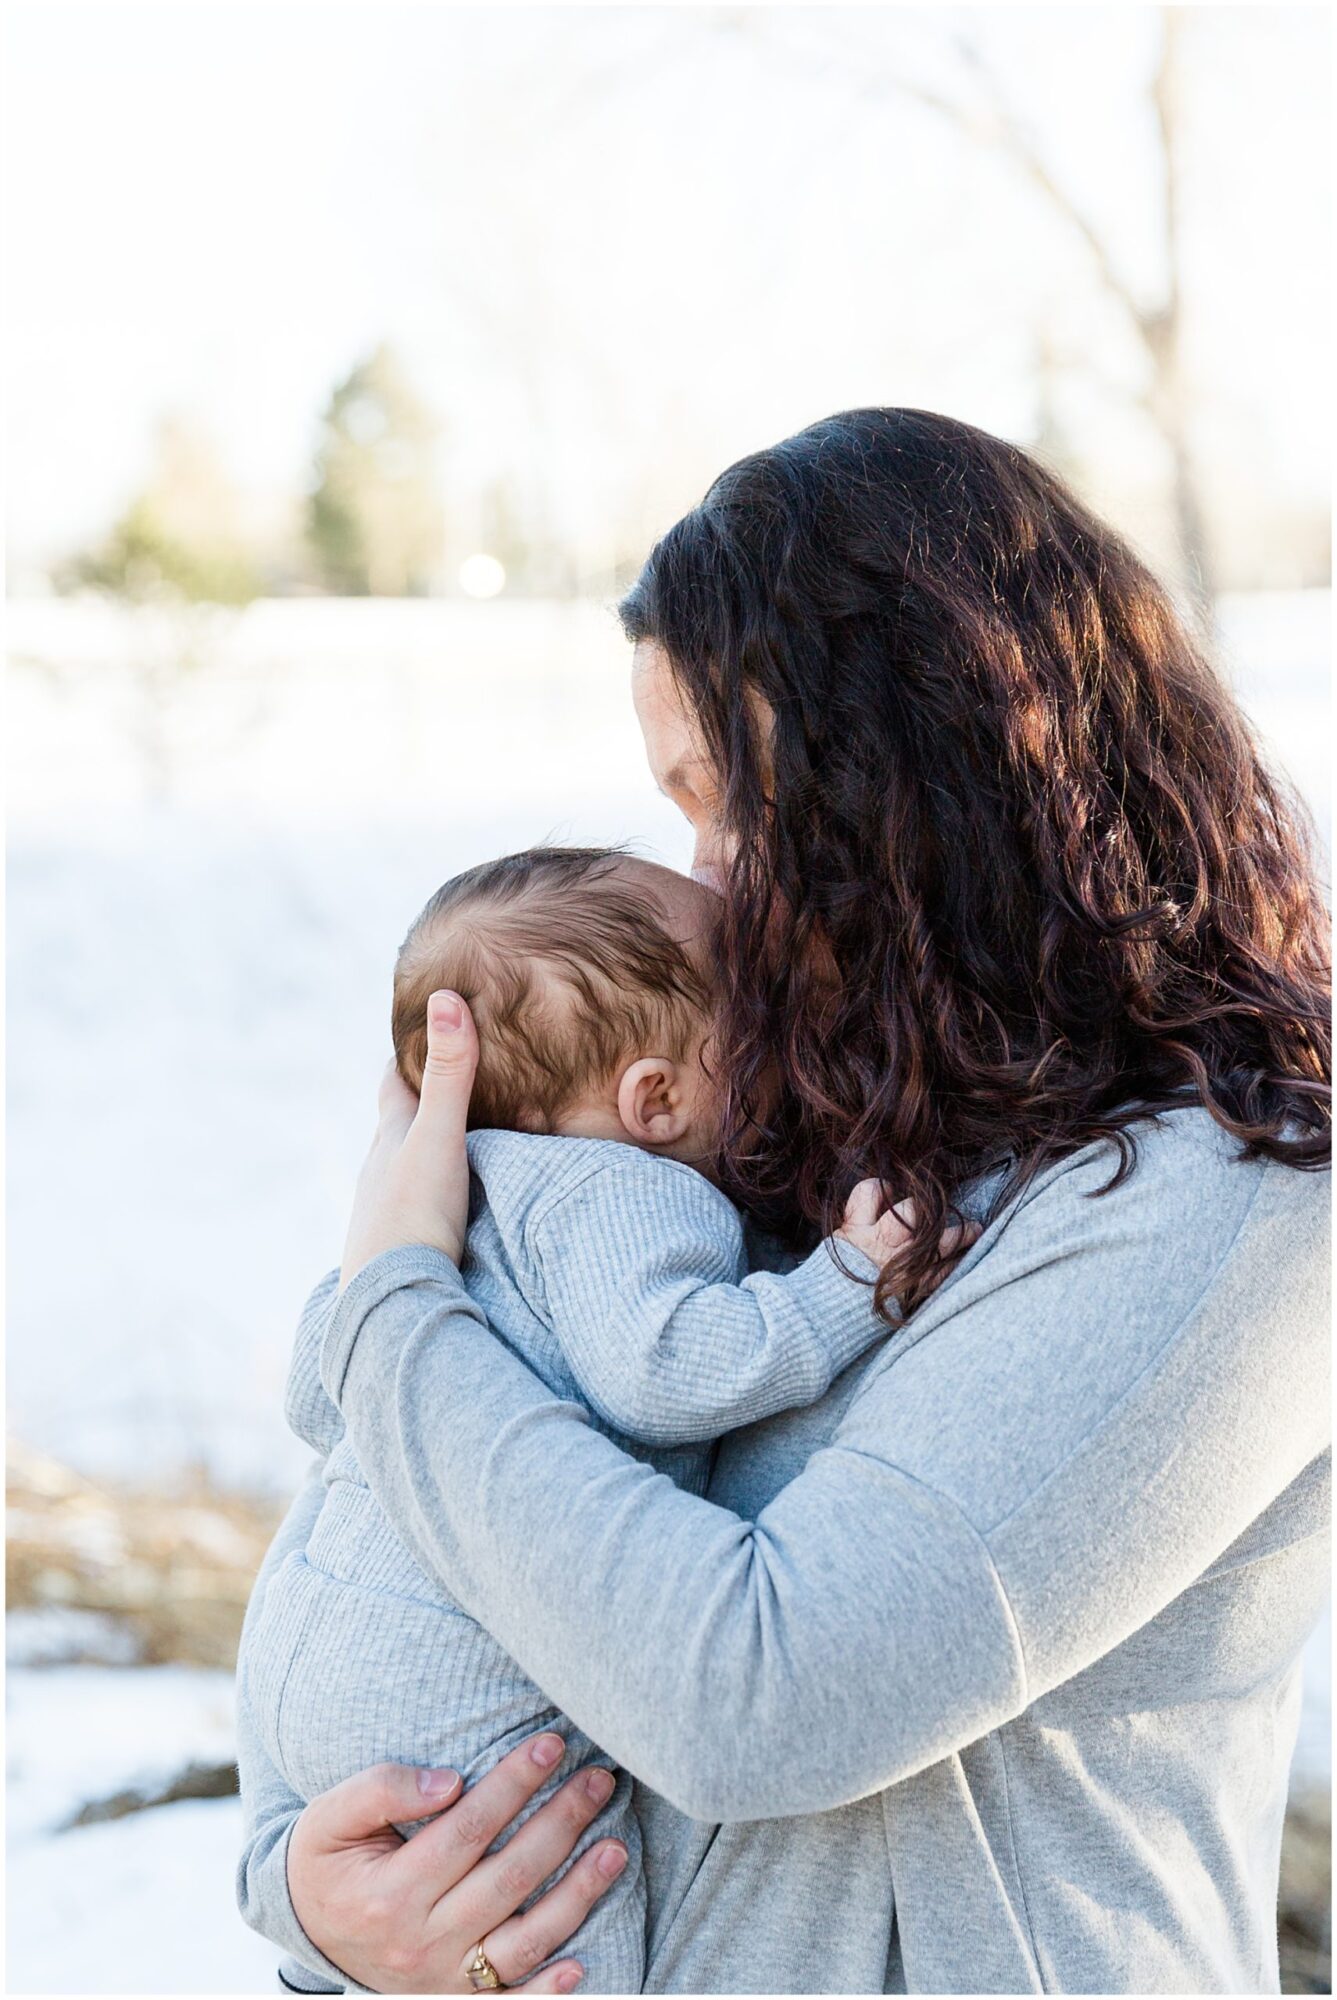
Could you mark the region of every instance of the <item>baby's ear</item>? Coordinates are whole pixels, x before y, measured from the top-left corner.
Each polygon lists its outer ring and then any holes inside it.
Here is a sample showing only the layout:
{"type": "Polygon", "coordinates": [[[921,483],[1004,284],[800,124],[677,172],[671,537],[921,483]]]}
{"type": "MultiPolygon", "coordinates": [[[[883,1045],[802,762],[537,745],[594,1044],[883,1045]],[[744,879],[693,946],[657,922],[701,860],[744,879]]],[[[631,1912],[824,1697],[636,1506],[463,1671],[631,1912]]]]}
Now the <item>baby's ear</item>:
{"type": "Polygon", "coordinates": [[[617,1104],[619,1118],[628,1137],[637,1145],[661,1147],[676,1143],[687,1130],[688,1113],[678,1065],[667,1057],[646,1057],[633,1062],[623,1074],[618,1087],[617,1104]]]}

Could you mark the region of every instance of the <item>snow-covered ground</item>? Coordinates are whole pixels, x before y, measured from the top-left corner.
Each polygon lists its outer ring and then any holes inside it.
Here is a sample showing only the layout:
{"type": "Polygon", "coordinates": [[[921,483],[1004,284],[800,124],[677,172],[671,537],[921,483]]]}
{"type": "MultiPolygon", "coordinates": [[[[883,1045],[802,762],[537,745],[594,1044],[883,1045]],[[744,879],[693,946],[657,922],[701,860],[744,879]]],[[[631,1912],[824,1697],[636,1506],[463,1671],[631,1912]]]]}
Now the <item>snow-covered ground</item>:
{"type": "MultiPolygon", "coordinates": [[[[627,697],[625,652],[611,618],[594,606],[280,603],[256,605],[216,638],[214,653],[184,679],[160,739],[121,668],[129,644],[164,658],[171,634],[137,635],[100,606],[36,602],[11,607],[9,935],[10,1143],[9,1419],[15,1434],[85,1470],[145,1483],[202,1463],[221,1482],[276,1491],[289,1487],[307,1457],[283,1428],[279,1394],[293,1318],[308,1284],[337,1258],[351,1184],[372,1123],[394,950],[411,916],[441,879],[472,861],[546,837],[598,841],[631,837],[677,866],[687,858],[686,828],[650,785],[627,697]],[[156,763],[172,773],[167,796],[145,800],[145,774],[156,763]]],[[[164,1765],[227,1754],[226,1686],[213,1674],[113,1667],[23,1669],[10,1675],[9,1989],[22,1992],[270,1991],[273,1957],[234,1917],[230,1879],[239,1831],[233,1800],[190,1801],[56,1834],[77,1803],[147,1779],[164,1765]]],[[[1330,803],[1327,593],[1228,602],[1225,655],[1242,696],[1326,826],[1330,803]]],[[[1327,1629],[1311,1650],[1299,1768],[1314,1783],[1329,1770],[1327,1629]]],[[[30,1660],[53,1636],[27,1632],[30,1660]]]]}
{"type": "Polygon", "coordinates": [[[6,1675],[7,1775],[7,1839],[19,1843],[69,1828],[82,1809],[127,1793],[154,1798],[191,1764],[222,1765],[233,1756],[233,1687],[230,1673],[177,1666],[153,1666],[111,1671],[101,1666],[14,1667],[6,1675]]]}
{"type": "Polygon", "coordinates": [[[233,1877],[241,1840],[240,1803],[229,1801],[186,1801],[11,1849],[7,1864],[8,1994],[273,1994],[279,1954],[241,1922],[233,1896],[233,1877]]]}
{"type": "Polygon", "coordinates": [[[170,1666],[122,1669],[85,1666],[32,1668],[11,1666],[7,1676],[7,1992],[16,1994],[272,1992],[278,1953],[244,1927],[236,1908],[232,1882],[241,1841],[240,1805],[235,1798],[190,1799],[95,1823],[70,1826],[80,1809],[127,1792],[154,1797],[190,1766],[225,1765],[233,1756],[232,1681],[226,1673],[170,1666]]]}

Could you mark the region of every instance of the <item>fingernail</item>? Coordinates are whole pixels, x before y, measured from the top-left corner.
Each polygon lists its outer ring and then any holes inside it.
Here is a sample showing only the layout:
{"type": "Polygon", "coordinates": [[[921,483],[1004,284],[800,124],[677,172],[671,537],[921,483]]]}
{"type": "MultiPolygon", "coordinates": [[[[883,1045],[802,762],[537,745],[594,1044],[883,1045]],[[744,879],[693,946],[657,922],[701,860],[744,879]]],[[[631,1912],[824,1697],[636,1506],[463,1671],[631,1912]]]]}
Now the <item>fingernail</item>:
{"type": "Polygon", "coordinates": [[[603,1768],[590,1772],[586,1780],[587,1794],[599,1804],[610,1798],[614,1788],[614,1779],[612,1773],[603,1768]]]}
{"type": "Polygon", "coordinates": [[[542,1768],[547,1769],[554,1767],[561,1759],[565,1746],[562,1738],[552,1735],[545,1735],[537,1738],[531,1747],[530,1755],[533,1761],[542,1768]]]}
{"type": "Polygon", "coordinates": [[[419,1792],[425,1797],[438,1798],[446,1796],[460,1784],[459,1773],[448,1769],[419,1769],[417,1780],[419,1792]]]}
{"type": "Polygon", "coordinates": [[[621,1873],[626,1864],[627,1858],[626,1850],[615,1846],[610,1846],[601,1853],[596,1864],[599,1872],[607,1879],[611,1880],[621,1873]]]}
{"type": "Polygon", "coordinates": [[[559,1991],[564,1992],[574,1991],[580,1984],[584,1975],[584,1967],[573,1967],[564,1970],[558,1974],[556,1983],[559,1991]]]}
{"type": "Polygon", "coordinates": [[[439,1030],[450,1033],[458,1031],[463,1021],[463,1005],[458,996],[448,990],[433,995],[429,1004],[431,1024],[439,1030]]]}

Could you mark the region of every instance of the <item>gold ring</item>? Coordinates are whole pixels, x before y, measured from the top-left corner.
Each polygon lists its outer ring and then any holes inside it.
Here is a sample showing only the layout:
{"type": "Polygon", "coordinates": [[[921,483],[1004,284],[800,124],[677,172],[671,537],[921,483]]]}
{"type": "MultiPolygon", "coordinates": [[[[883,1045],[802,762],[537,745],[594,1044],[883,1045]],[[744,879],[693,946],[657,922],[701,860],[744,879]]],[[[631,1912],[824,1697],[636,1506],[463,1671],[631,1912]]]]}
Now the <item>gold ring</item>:
{"type": "Polygon", "coordinates": [[[503,1983],[487,1955],[484,1948],[484,1940],[479,1940],[467,1969],[467,1974],[475,1990],[503,1990],[503,1983]]]}

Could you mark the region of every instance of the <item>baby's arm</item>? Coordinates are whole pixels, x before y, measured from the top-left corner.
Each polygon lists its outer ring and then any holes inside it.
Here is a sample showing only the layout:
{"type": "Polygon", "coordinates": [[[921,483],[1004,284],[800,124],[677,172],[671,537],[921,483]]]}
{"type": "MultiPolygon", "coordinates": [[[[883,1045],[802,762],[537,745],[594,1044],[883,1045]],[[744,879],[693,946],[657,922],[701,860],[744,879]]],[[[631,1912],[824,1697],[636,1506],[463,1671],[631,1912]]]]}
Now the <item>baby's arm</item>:
{"type": "Polygon", "coordinates": [[[345,1433],[343,1419],[321,1384],[319,1366],[321,1349],[328,1320],[336,1302],[339,1273],[337,1269],[327,1274],[317,1285],[304,1305],[296,1333],[285,1397],[285,1414],[291,1430],[326,1458],[345,1433]]]}
{"type": "Polygon", "coordinates": [[[551,1323],[585,1396],[603,1418],[626,1435],[660,1446],[703,1441],[785,1409],[814,1402],[841,1371],[888,1330],[872,1309],[872,1282],[890,1249],[886,1228],[863,1238],[875,1255],[865,1254],[852,1232],[837,1243],[845,1270],[838,1267],[827,1243],[786,1276],[747,1272],[740,1219],[732,1205],[705,1179],[688,1168],[648,1176],[639,1162],[600,1169],[547,1210],[534,1228],[532,1242],[540,1262],[551,1323]]]}

